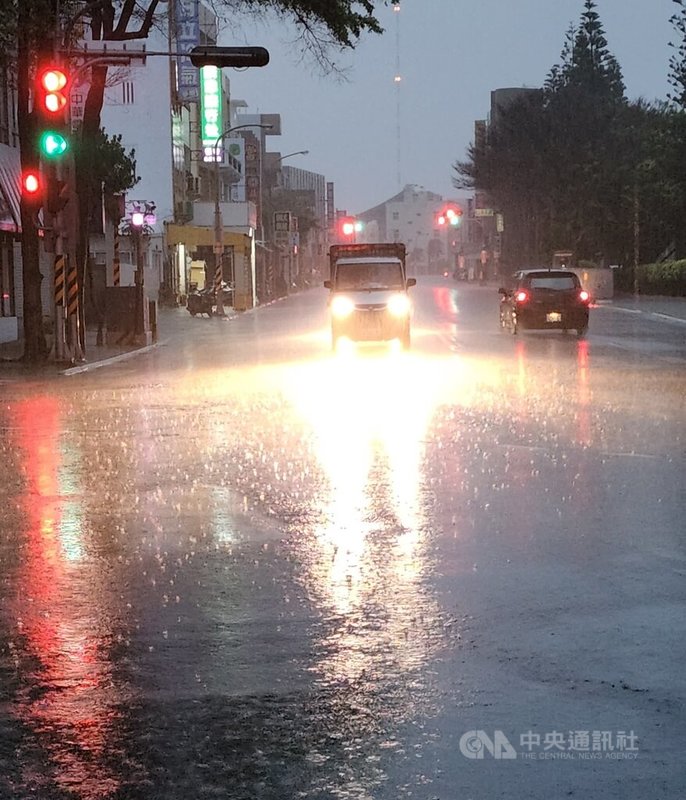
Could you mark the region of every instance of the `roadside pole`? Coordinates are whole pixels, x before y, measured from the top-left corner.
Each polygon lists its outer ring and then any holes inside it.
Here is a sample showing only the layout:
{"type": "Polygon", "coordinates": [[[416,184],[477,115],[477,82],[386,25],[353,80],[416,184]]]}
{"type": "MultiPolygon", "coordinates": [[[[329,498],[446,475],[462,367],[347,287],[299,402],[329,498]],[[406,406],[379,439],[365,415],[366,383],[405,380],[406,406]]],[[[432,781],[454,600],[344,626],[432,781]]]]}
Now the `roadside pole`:
{"type": "Polygon", "coordinates": [[[65,293],[65,272],[66,260],[64,255],[55,253],[54,262],[54,293],[55,315],[55,356],[57,361],[63,361],[65,358],[65,353],[66,345],[64,333],[64,315],[65,293]]]}
{"type": "Polygon", "coordinates": [[[77,196],[76,187],[76,174],[74,157],[72,153],[66,165],[68,171],[67,178],[67,184],[69,188],[69,195],[72,199],[71,207],[67,214],[68,221],[67,230],[68,255],[67,306],[69,329],[74,360],[85,360],[85,354],[82,347],[81,312],[83,289],[79,282],[78,273],[78,239],[79,223],[76,205],[77,196]],[[70,285],[74,287],[70,296],[70,285]]]}
{"type": "MultiPolygon", "coordinates": [[[[223,236],[223,223],[221,209],[219,199],[219,185],[217,184],[216,192],[217,194],[217,199],[215,203],[214,224],[214,247],[213,245],[215,263],[214,286],[216,309],[216,314],[220,316],[224,316],[224,311],[222,290],[223,272],[223,255],[224,251],[223,236]]],[[[218,176],[219,172],[218,167],[216,170],[218,176]]]]}

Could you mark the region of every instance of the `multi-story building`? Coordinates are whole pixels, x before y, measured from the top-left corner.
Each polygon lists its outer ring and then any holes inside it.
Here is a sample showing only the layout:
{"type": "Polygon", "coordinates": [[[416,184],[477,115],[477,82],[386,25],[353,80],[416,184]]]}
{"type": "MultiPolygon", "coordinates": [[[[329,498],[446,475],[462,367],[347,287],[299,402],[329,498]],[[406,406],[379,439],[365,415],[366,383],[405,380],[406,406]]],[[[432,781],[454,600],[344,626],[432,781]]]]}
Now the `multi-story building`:
{"type": "MultiPolygon", "coordinates": [[[[127,194],[128,210],[136,203],[154,203],[156,216],[144,254],[146,291],[150,296],[183,297],[193,284],[212,279],[217,268],[215,209],[218,204],[223,224],[220,263],[224,279],[235,283],[234,300],[237,308],[251,308],[257,301],[256,242],[259,225],[259,203],[251,192],[254,183],[248,174],[264,150],[265,127],[261,115],[254,122],[244,115],[239,118],[231,104],[229,79],[217,67],[194,68],[186,60],[150,56],[143,65],[114,70],[106,92],[102,115],[103,126],[108,134],[121,134],[124,148],[134,148],[140,182],[127,194]],[[230,188],[247,179],[247,191],[231,195],[230,188]],[[226,136],[234,127],[241,127],[232,138],[226,136]]],[[[149,50],[188,49],[195,44],[215,44],[217,37],[217,18],[211,10],[201,3],[176,7],[195,16],[170,25],[166,15],[151,30],[146,44],[149,50]]],[[[121,283],[132,283],[135,259],[127,237],[120,237],[121,283]]],[[[95,258],[107,265],[108,283],[112,282],[114,243],[104,240],[95,258]]]]}
{"type": "Polygon", "coordinates": [[[434,254],[445,253],[445,232],[436,225],[436,218],[444,201],[443,197],[420,186],[408,184],[399,193],[380,204],[356,215],[364,224],[363,230],[358,236],[358,241],[401,242],[405,243],[407,249],[409,266],[416,275],[428,272],[432,263],[438,263],[439,259],[433,258],[434,254]]]}
{"type": "Polygon", "coordinates": [[[278,188],[287,195],[297,197],[300,206],[304,208],[309,219],[307,227],[299,220],[298,253],[298,271],[303,279],[313,279],[322,274],[326,263],[328,238],[326,180],[324,175],[289,165],[281,165],[279,171],[278,188]]]}

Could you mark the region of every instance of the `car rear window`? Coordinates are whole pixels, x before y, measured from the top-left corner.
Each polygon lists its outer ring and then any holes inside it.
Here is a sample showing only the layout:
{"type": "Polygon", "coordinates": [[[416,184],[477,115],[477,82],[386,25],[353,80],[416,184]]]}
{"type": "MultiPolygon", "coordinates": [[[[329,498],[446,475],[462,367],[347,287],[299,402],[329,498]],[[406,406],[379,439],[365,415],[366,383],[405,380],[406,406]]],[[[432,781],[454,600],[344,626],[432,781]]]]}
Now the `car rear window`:
{"type": "Polygon", "coordinates": [[[578,278],[573,273],[566,275],[551,276],[547,275],[535,276],[529,276],[527,280],[528,285],[533,289],[540,289],[563,290],[573,289],[579,286],[578,278]]]}

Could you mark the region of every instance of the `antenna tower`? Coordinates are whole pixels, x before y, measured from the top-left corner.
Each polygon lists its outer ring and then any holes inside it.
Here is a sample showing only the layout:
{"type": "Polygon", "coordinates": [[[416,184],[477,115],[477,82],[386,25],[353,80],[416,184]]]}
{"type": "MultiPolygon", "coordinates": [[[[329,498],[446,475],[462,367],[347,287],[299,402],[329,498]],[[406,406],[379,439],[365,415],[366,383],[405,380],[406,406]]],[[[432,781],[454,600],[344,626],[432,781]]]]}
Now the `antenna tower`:
{"type": "Polygon", "coordinates": [[[396,160],[397,184],[399,191],[402,187],[401,164],[401,92],[400,87],[402,79],[400,68],[400,4],[399,0],[395,0],[393,4],[393,11],[396,17],[395,34],[395,46],[396,54],[395,73],[394,80],[396,92],[396,160]]]}

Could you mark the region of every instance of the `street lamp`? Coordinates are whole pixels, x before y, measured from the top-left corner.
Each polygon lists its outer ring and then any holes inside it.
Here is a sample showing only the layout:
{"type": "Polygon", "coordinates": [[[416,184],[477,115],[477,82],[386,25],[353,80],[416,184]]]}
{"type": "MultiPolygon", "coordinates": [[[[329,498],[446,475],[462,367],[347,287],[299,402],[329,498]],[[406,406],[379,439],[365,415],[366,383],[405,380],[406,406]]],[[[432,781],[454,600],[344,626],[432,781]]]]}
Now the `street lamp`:
{"type": "Polygon", "coordinates": [[[276,161],[276,164],[292,156],[299,155],[305,155],[309,154],[309,150],[299,150],[279,157],[276,161]]]}
{"type": "Polygon", "coordinates": [[[216,313],[220,316],[224,315],[223,299],[221,286],[223,277],[222,256],[224,251],[223,236],[223,222],[221,209],[220,174],[219,168],[221,160],[219,152],[219,145],[226,136],[237,130],[251,128],[272,129],[272,124],[244,124],[231,127],[222,132],[216,139],[212,151],[214,155],[215,171],[215,198],[214,221],[214,243],[215,267],[214,287],[216,302],[216,313]]]}

